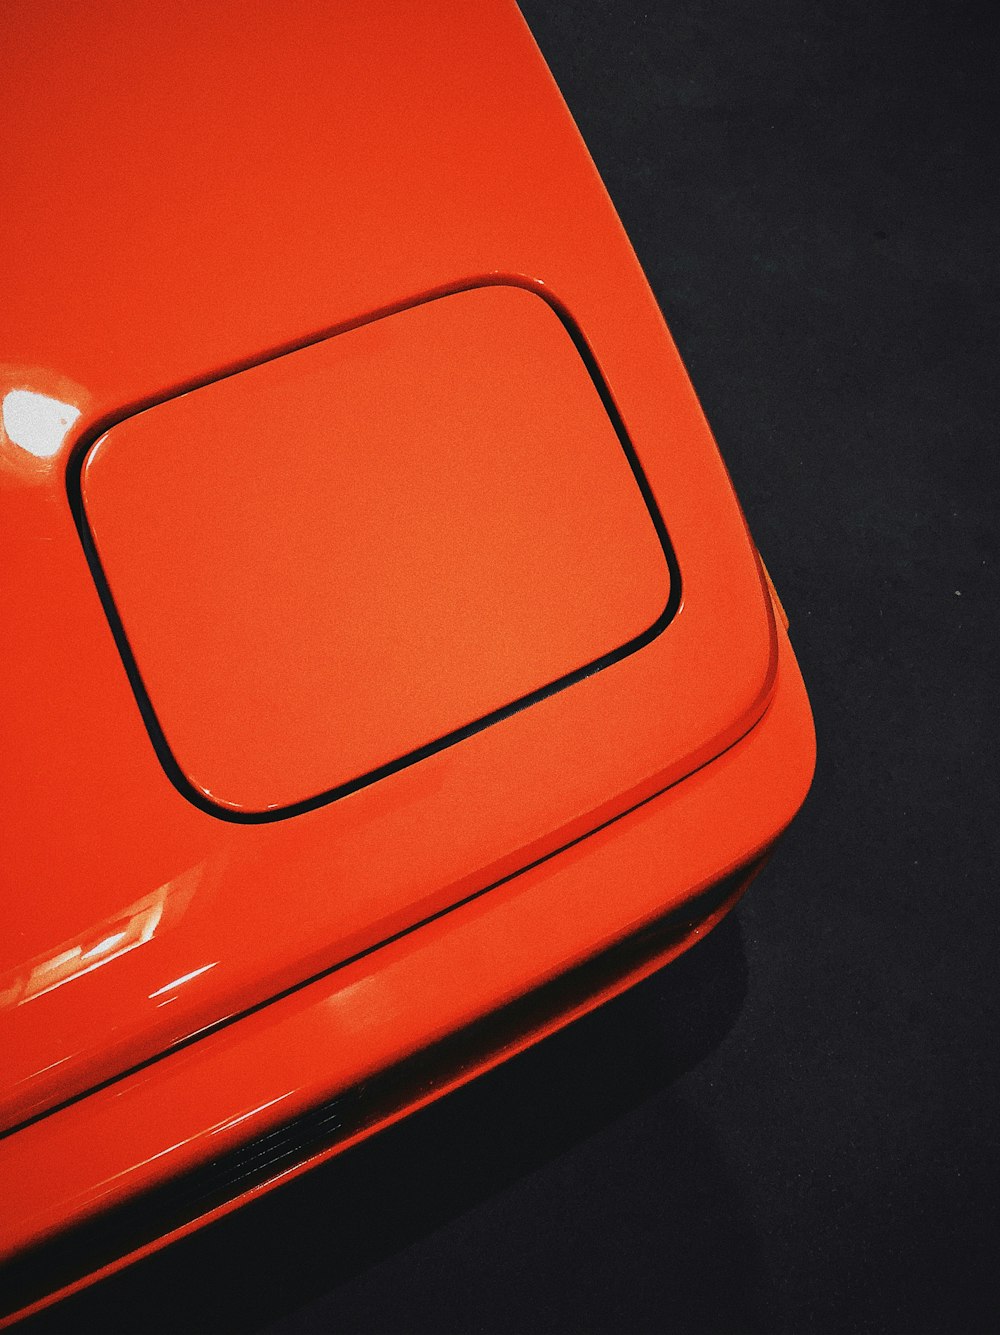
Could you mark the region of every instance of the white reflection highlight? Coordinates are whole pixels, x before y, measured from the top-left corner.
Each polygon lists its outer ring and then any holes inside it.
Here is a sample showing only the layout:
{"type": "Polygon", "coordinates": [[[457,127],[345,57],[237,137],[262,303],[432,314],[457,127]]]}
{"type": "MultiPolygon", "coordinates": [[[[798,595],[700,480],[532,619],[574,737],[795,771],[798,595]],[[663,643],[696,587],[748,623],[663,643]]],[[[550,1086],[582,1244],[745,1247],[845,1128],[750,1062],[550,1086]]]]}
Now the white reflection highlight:
{"type": "Polygon", "coordinates": [[[126,930],[112,934],[81,954],[81,959],[88,960],[99,955],[105,955],[126,938],[128,934],[126,930]]]}
{"type": "Polygon", "coordinates": [[[211,1134],[215,1135],[225,1132],[283,1101],[290,1097],[294,1091],[289,1090],[275,1098],[258,1106],[242,1115],[226,1119],[212,1127],[211,1134]]]}
{"type": "Polygon", "coordinates": [[[103,936],[95,944],[75,945],[35,964],[29,973],[19,1000],[21,1004],[41,997],[91,972],[145,944],[153,937],[161,918],[169,889],[169,884],[153,895],[135,905],[118,930],[103,936]]]}
{"type": "MultiPolygon", "coordinates": [[[[27,960],[11,972],[0,976],[0,1011],[33,1001],[124,956],[149,942],[161,927],[161,920],[175,922],[183,915],[201,880],[204,864],[198,864],[139,900],[97,924],[78,938],[67,942],[44,954],[27,960]]],[[[175,987],[187,980],[182,978],[169,985],[175,987]]],[[[215,965],[207,965],[197,973],[215,965]]]]}
{"type": "Polygon", "coordinates": [[[194,970],[161,987],[149,995],[149,999],[153,999],[177,988],[200,975],[217,966],[218,960],[194,970]]]}
{"type": "Polygon", "coordinates": [[[27,390],[11,390],[4,397],[2,403],[2,420],[4,430],[11,442],[38,458],[50,458],[57,454],[70,430],[80,415],[80,410],[71,405],[42,394],[27,390]]]}

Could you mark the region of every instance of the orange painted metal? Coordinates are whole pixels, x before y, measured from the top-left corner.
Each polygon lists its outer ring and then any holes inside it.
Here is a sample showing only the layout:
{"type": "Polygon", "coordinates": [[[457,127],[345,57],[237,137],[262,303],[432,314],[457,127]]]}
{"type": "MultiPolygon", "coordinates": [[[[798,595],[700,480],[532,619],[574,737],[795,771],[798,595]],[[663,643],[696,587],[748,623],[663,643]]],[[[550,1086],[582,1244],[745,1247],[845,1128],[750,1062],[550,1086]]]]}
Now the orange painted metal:
{"type": "Polygon", "coordinates": [[[343,797],[555,688],[646,644],[676,605],[663,543],[601,396],[559,315],[532,290],[493,284],[430,300],[164,403],[114,426],[89,450],[81,487],[88,526],[159,734],[187,780],[216,810],[281,817],[301,803],[343,797]]]}
{"type": "Polygon", "coordinates": [[[605,191],[514,5],[412,4],[181,6],[122,0],[57,9],[27,0],[5,12],[5,202],[0,227],[7,257],[0,356],[0,731],[3,735],[0,955],[0,1166],[10,1191],[3,1245],[13,1251],[206,1158],[537,985],[755,857],[790,819],[810,783],[814,738],[797,670],[728,478],[673,345],[605,191]],[[355,640],[333,621],[339,598],[362,629],[355,640]],[[349,571],[349,553],[374,529],[380,541],[349,571]],[[328,549],[317,537],[340,513],[347,525],[328,549]]]}
{"type": "MultiPolygon", "coordinates": [[[[14,390],[54,396],[80,412],[55,454],[42,459],[8,438],[4,443],[4,736],[3,804],[13,836],[4,843],[0,1037],[6,1055],[0,1109],[8,1126],[284,989],[500,878],[692,770],[744,733],[761,714],[773,686],[776,635],[770,605],[724,469],[657,310],[598,178],[516,11],[445,6],[414,25],[410,6],[367,6],[311,15],[308,37],[283,10],[250,42],[238,6],[201,15],[196,58],[178,16],[113,7],[63,14],[54,104],[19,132],[25,158],[5,216],[9,252],[25,255],[5,297],[14,390]],[[147,403],[173,401],[182,390],[444,291],[504,276],[539,290],[580,330],[658,505],[679,560],[681,605],[668,633],[625,659],[376,784],[288,820],[252,826],[226,823],[179,796],[150,740],[78,534],[66,483],[90,444],[147,403]],[[58,219],[38,212],[43,171],[63,182],[58,219]],[[317,50],[337,62],[338,78],[322,76],[317,50]],[[92,87],[116,89],[113,115],[92,87]],[[250,62],[237,77],[234,50],[250,62]]],[[[50,29],[29,5],[22,15],[20,68],[53,56],[50,29]]],[[[609,645],[620,632],[618,609],[603,608],[609,645]]],[[[224,610],[230,591],[224,582],[206,593],[224,610]]]]}
{"type": "MultiPolygon", "coordinates": [[[[205,1163],[363,1081],[637,932],[719,880],[756,864],[794,815],[811,780],[814,760],[810,709],[787,638],[782,631],[777,691],[764,717],[750,733],[709,766],[553,856],[446,914],[225,1028],[114,1083],[0,1143],[0,1168],[12,1202],[0,1232],[0,1250],[13,1253],[205,1163]]],[[[668,960],[713,926],[731,901],[650,962],[446,1081],[411,1097],[387,1117],[272,1175],[245,1195],[176,1230],[179,1237],[447,1091],[588,1010],[668,960]]]]}

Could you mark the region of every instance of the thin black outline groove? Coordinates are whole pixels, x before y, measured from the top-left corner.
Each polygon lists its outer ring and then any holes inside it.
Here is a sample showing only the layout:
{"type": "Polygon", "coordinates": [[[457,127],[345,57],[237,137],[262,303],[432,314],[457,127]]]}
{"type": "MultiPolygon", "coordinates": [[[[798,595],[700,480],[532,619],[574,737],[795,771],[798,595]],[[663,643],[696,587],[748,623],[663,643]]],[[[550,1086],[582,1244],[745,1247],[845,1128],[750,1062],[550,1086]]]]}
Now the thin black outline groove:
{"type": "Polygon", "coordinates": [[[81,542],[147,732],[165,773],[180,794],[199,809],[219,819],[242,824],[260,824],[285,819],[319,808],[441,751],[635,653],[661,634],[671,622],[681,603],[681,573],[664,521],[608,386],[590,348],[568,311],[546,290],[528,280],[499,276],[463,282],[375,312],[227,369],[171,389],[168,393],[132,406],[95,426],[78,444],[69,461],[66,477],[68,498],[81,542]],[[452,295],[489,286],[517,287],[541,298],[557,316],[581,358],[616,433],[658,537],[666,563],[669,580],[668,602],[649,628],[621,646],[492,712],[408,753],[310,798],[265,811],[241,811],[218,804],[199,791],[184,774],[166,739],[141,676],[100,559],[85,510],[82,493],[82,471],[91,448],[108,430],[142,411],[189,392],[386,317],[452,295]]]}

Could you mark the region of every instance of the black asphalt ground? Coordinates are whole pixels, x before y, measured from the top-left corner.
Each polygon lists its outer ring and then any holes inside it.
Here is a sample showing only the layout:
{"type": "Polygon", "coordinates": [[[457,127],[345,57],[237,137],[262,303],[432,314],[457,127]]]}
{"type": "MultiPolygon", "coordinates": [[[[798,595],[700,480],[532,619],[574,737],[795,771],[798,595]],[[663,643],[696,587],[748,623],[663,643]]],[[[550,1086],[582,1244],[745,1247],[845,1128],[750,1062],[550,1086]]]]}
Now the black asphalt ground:
{"type": "Polygon", "coordinates": [[[1000,1330],[997,681],[998,279],[997,31],[988,6],[843,0],[680,0],[660,5],[525,0],[524,10],[593,152],[690,370],[792,624],[793,638],[814,704],[821,753],[813,794],[771,864],[730,921],[677,966],[558,1038],[285,1192],[50,1315],[38,1329],[314,1332],[983,1332],[1000,1330]]]}

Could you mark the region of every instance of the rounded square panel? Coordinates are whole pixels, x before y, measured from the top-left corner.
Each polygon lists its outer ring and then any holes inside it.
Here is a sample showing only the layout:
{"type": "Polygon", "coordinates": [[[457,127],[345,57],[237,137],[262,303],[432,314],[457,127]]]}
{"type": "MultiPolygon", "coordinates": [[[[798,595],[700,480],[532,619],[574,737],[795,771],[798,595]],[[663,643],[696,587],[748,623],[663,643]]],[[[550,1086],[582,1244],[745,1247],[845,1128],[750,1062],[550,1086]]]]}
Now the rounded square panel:
{"type": "Polygon", "coordinates": [[[345,794],[442,748],[639,647],[667,623],[677,590],[664,528],[609,399],[578,340],[549,303],[523,288],[501,285],[473,288],[409,307],[160,403],[113,426],[90,449],[81,476],[83,505],[110,614],[154,742],[178,785],[222,816],[272,819],[345,794]]]}

